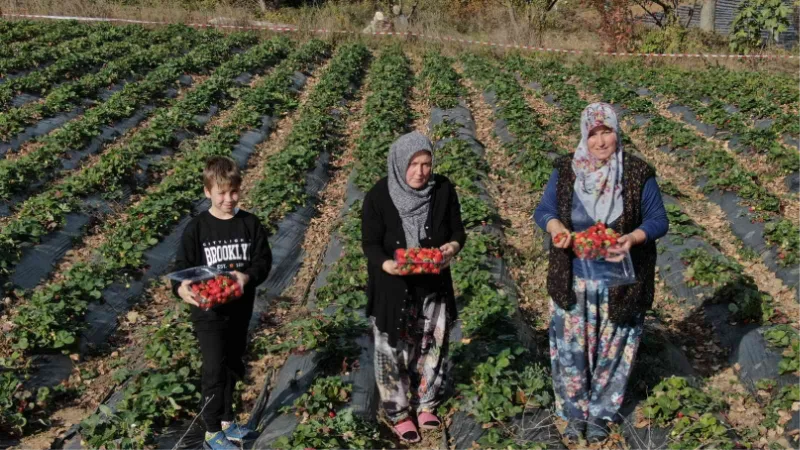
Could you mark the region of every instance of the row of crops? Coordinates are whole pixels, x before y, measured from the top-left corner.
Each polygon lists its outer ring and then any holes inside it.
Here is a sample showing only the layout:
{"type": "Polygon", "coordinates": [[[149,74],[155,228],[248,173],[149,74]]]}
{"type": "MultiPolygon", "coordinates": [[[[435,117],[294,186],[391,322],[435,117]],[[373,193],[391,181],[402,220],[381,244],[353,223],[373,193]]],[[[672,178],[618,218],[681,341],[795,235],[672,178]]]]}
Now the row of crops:
{"type": "Polygon", "coordinates": [[[344,169],[348,183],[334,233],[315,245],[326,247],[323,266],[290,322],[252,342],[249,359],[271,356],[278,375],[263,386],[242,387],[262,393],[253,411],[239,411],[259,433],[256,448],[372,448],[397,446],[379,415],[365,303],[366,263],[359,244],[362,195],[385,173],[388,146],[420,116],[429,126],[425,131],[436,143],[436,170],[456,184],[469,237],[453,268],[460,317],[450,335],[451,377],[439,412],[447,428],[425,445],[447,447],[563,448],[552,409],[549,357],[539,328],[520,313],[519,255],[511,256],[504,199],[492,197],[495,185],[514,184],[535,200],[550,177],[552,157],[569,153],[578,138],[577,119],[590,100],[613,103],[623,118],[627,148],[657,167],[672,230],[661,242],[657,267],[665,304],[655,304],[651,323],[661,326],[642,347],[640,375],[645,390],[631,388],[627,420],[617,431],[630,445],[647,440],[668,448],[727,447],[767,448],[772,442],[791,442],[798,428],[800,345],[796,323],[800,254],[798,179],[798,87],[792,76],[716,68],[700,71],[634,61],[591,61],[518,54],[499,56],[420,47],[411,51],[383,42],[301,42],[244,32],[227,34],[177,25],[154,29],[68,22],[1,21],[0,34],[0,329],[0,441],[12,445],[45,434],[56,447],[123,448],[194,446],[198,434],[191,423],[199,407],[199,354],[185,308],[175,302],[161,278],[169,270],[179,237],[189,218],[208,207],[198,180],[206,158],[218,155],[233,157],[250,181],[243,200],[271,230],[276,268],[257,299],[256,310],[268,313],[301,264],[302,254],[282,250],[287,240],[301,239],[309,220],[292,217],[299,212],[312,215],[329,177],[329,161],[352,147],[352,160],[344,169]],[[692,370],[671,360],[693,359],[675,326],[665,322],[668,302],[681,310],[684,323],[701,324],[724,351],[716,362],[736,369],[735,381],[761,419],[760,427],[750,431],[730,416],[738,400],[713,388],[714,369],[692,370]],[[79,404],[89,411],[58,436],[51,434],[58,411],[79,404]],[[276,131],[288,133],[275,152],[264,150],[276,131]],[[501,152],[512,167],[491,167],[492,152],[501,152]],[[291,129],[277,130],[281,117],[291,117],[291,129]],[[364,109],[348,112],[359,98],[364,109]]]}

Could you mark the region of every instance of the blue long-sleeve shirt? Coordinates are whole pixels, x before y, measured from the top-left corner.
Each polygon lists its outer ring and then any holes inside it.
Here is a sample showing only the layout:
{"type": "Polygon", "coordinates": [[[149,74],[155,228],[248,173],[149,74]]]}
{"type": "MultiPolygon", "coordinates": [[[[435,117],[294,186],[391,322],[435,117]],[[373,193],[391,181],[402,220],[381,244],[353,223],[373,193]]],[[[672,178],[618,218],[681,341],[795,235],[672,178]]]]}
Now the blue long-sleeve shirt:
{"type": "MultiPolygon", "coordinates": [[[[642,217],[642,224],[637,228],[645,232],[646,242],[657,239],[665,235],[669,228],[669,224],[661,193],[655,178],[651,178],[646,181],[642,195],[641,205],[642,217]]],[[[558,201],[556,197],[556,188],[558,180],[558,170],[553,170],[540,203],[534,213],[534,220],[540,228],[546,231],[547,223],[552,219],[558,219],[558,201]]],[[[588,214],[576,194],[573,194],[572,220],[573,232],[579,232],[585,230],[596,223],[588,214]]],[[[577,261],[575,261],[573,267],[576,276],[580,277],[582,270],[577,261]]]]}

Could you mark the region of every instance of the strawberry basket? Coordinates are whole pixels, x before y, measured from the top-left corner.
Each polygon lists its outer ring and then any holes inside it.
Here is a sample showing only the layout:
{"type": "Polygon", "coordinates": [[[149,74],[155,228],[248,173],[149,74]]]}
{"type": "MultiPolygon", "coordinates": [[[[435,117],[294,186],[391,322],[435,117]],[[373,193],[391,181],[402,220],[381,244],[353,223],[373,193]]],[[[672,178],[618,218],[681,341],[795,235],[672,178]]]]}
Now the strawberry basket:
{"type": "MultiPolygon", "coordinates": [[[[636,279],[632,261],[629,253],[622,254],[621,259],[614,253],[609,250],[618,245],[619,235],[614,229],[607,227],[603,222],[598,222],[584,231],[571,233],[572,241],[571,248],[576,257],[580,276],[585,279],[603,281],[608,287],[635,283],[636,279]]],[[[561,242],[567,237],[565,232],[554,237],[555,244],[561,242]]]]}
{"type": "Polygon", "coordinates": [[[397,268],[401,275],[432,274],[440,274],[443,264],[443,256],[441,251],[436,248],[409,248],[407,249],[397,249],[395,252],[395,261],[397,264],[397,268]]]}
{"type": "Polygon", "coordinates": [[[193,267],[168,274],[167,277],[180,283],[187,280],[191,281],[189,287],[193,293],[197,294],[198,298],[199,307],[204,310],[209,310],[215,307],[229,302],[242,296],[242,289],[236,278],[231,273],[210,267],[201,266],[199,267],[193,267]]]}

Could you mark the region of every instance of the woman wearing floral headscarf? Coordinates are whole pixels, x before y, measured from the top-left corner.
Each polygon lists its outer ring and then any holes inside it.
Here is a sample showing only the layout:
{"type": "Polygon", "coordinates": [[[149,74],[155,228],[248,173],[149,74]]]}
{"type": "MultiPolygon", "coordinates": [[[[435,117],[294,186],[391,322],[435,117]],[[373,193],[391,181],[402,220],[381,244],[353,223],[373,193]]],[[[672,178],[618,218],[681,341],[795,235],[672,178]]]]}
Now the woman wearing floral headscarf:
{"type": "Polygon", "coordinates": [[[656,253],[656,240],[667,233],[668,221],[653,169],[642,160],[624,151],[616,114],[609,104],[595,103],[586,107],[581,116],[581,141],[575,153],[557,160],[541,201],[534,214],[535,222],[552,236],[547,287],[551,297],[550,352],[557,414],[569,422],[563,435],[574,442],[584,435],[590,443],[605,441],[609,432],[608,422],[617,422],[631,368],[641,336],[644,315],[653,302],[656,253]],[[620,233],[619,244],[609,250],[616,255],[630,254],[636,274],[636,283],[610,287],[602,280],[589,278],[571,250],[571,238],[554,239],[559,234],[585,230],[597,222],[602,222],[620,233]]]}
{"type": "Polygon", "coordinates": [[[367,316],[372,320],[375,349],[374,363],[376,380],[383,410],[393,424],[394,431],[403,441],[417,442],[421,439],[417,427],[434,430],[441,424],[434,412],[440,401],[440,392],[445,375],[444,362],[447,355],[449,328],[456,314],[453,284],[449,268],[445,268],[439,274],[400,276],[393,256],[396,248],[440,248],[446,265],[463,247],[466,237],[460,214],[460,204],[453,184],[444,176],[433,174],[433,149],[430,141],[421,133],[413,132],[402,136],[391,146],[388,158],[388,176],[377,182],[364,199],[362,217],[362,247],[368,261],[367,316]]]}

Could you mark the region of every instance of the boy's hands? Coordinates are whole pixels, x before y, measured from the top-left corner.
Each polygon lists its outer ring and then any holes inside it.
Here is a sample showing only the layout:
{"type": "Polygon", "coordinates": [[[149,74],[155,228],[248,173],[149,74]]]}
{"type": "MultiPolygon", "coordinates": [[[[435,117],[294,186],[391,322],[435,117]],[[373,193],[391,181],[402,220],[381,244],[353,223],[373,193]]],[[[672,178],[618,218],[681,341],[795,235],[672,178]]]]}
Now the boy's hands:
{"type": "Polygon", "coordinates": [[[249,275],[246,274],[238,271],[231,271],[232,275],[235,277],[243,292],[246,284],[249,282],[249,275]]]}
{"type": "Polygon", "coordinates": [[[191,281],[187,280],[184,280],[178,290],[178,294],[185,303],[199,307],[198,299],[196,293],[192,292],[190,287],[191,281]]]}
{"type": "MultiPolygon", "coordinates": [[[[200,297],[198,293],[193,292],[191,286],[192,282],[189,280],[184,280],[178,289],[178,294],[184,302],[195,306],[200,307],[200,297]]],[[[238,271],[234,271],[230,273],[236,280],[243,293],[244,287],[249,281],[249,275],[238,271]]]]}

